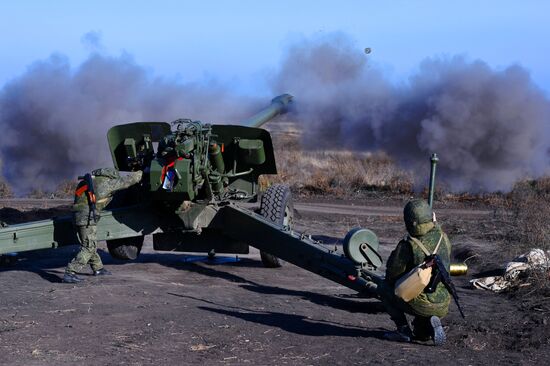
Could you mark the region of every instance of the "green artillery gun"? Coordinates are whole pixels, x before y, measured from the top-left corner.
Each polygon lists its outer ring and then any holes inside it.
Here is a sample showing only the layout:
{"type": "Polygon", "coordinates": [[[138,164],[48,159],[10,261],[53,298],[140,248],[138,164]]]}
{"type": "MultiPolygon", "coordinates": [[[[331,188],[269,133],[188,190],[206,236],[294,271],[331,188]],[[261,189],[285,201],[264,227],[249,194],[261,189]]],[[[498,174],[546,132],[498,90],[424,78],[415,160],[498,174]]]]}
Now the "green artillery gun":
{"type": "MultiPolygon", "coordinates": [[[[266,267],[280,267],[279,258],[289,262],[358,291],[365,291],[366,277],[372,278],[371,272],[382,264],[378,252],[378,239],[372,231],[358,228],[349,232],[344,241],[344,254],[329,250],[310,238],[292,230],[293,210],[291,192],[286,185],[273,185],[260,195],[257,179],[263,174],[277,174],[275,156],[270,133],[259,127],[284,111],[293,98],[287,94],[274,98],[269,106],[254,116],[236,125],[213,125],[185,119],[177,120],[171,124],[163,122],[140,122],[114,126],[108,132],[107,137],[115,168],[122,172],[141,170],[145,173],[142,183],[118,194],[102,214],[98,226],[98,240],[106,240],[109,252],[114,258],[132,260],[139,255],[146,235],[152,235],[154,250],[166,251],[247,254],[251,245],[260,250],[262,261],[266,267]],[[257,202],[259,195],[259,211],[245,208],[242,202],[257,202]]],[[[70,217],[58,217],[53,219],[9,226],[0,229],[0,254],[50,248],[78,243],[70,217]]]]}

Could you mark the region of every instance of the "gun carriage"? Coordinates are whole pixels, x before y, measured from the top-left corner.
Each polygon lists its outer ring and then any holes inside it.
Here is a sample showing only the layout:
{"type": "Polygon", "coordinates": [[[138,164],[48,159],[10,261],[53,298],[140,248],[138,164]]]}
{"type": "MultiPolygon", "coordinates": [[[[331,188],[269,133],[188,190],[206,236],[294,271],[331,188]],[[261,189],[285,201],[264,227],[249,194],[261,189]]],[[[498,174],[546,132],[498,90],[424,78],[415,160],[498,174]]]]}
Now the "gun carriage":
{"type": "MultiPolygon", "coordinates": [[[[354,229],[345,236],[343,253],[328,249],[310,238],[292,230],[293,212],[291,192],[286,185],[274,185],[260,193],[258,182],[259,175],[277,173],[274,151],[270,133],[261,126],[283,112],[292,101],[292,95],[284,94],[273,99],[268,107],[237,125],[208,124],[183,118],[170,124],[165,122],[138,122],[114,126],[108,132],[107,137],[114,165],[120,172],[142,170],[144,177],[141,184],[119,193],[102,213],[98,225],[98,240],[105,240],[110,254],[117,259],[132,260],[139,255],[146,235],[152,235],[154,250],[169,251],[247,254],[251,245],[260,250],[262,262],[268,267],[279,267],[281,259],[360,292],[368,291],[367,280],[380,279],[372,273],[382,262],[378,252],[378,238],[371,230],[359,228],[354,229]],[[260,201],[259,210],[249,209],[242,204],[260,201]]],[[[52,248],[77,243],[70,215],[52,219],[8,226],[0,229],[0,254],[52,248]]]]}

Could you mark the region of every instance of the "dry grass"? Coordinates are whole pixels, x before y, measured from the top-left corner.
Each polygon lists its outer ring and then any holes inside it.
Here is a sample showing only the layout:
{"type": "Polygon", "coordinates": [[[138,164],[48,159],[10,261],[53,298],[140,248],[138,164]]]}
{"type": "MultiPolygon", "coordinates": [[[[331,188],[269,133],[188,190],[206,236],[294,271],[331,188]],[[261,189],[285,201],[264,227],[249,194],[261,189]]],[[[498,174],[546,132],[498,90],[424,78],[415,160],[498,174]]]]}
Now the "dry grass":
{"type": "Polygon", "coordinates": [[[306,150],[302,148],[301,137],[303,132],[298,124],[286,121],[271,123],[266,126],[272,135],[277,163],[278,175],[261,177],[260,186],[265,187],[275,183],[281,183],[288,184],[295,194],[311,195],[351,196],[361,193],[373,191],[400,194],[411,194],[413,187],[412,175],[399,168],[386,153],[370,153],[347,151],[306,150]]]}
{"type": "Polygon", "coordinates": [[[40,187],[36,188],[35,188],[26,196],[29,198],[38,199],[42,199],[51,198],[52,194],[44,190],[40,187]]]}
{"type": "Polygon", "coordinates": [[[0,176],[0,198],[9,198],[13,197],[13,193],[11,188],[9,184],[2,178],[0,176]]]}
{"type": "Polygon", "coordinates": [[[292,150],[277,151],[279,175],[267,178],[274,183],[284,183],[290,185],[295,192],[303,194],[318,194],[351,195],[364,191],[384,191],[396,193],[412,193],[413,183],[412,176],[406,172],[398,168],[388,156],[382,153],[376,154],[356,153],[348,151],[304,151],[293,149],[292,150]]]}
{"type": "MultiPolygon", "coordinates": [[[[534,248],[539,248],[546,251],[550,250],[550,177],[544,177],[536,180],[527,180],[519,182],[515,185],[512,191],[503,197],[498,207],[496,219],[503,234],[503,243],[497,256],[509,260],[534,248]]],[[[544,297],[550,295],[550,282],[549,273],[534,271],[528,275],[530,286],[514,289],[511,293],[523,298],[544,297]]]]}
{"type": "MultiPolygon", "coordinates": [[[[54,190],[49,190],[38,187],[28,193],[23,197],[38,199],[51,199],[55,198],[62,199],[72,198],[74,193],[75,185],[76,187],[77,182],[72,180],[63,180],[58,184],[54,190]]],[[[14,195],[10,185],[1,178],[0,179],[0,198],[10,198],[14,197],[14,195]]]]}
{"type": "Polygon", "coordinates": [[[73,198],[74,192],[77,182],[76,180],[64,180],[59,183],[52,195],[56,198],[73,198]]]}
{"type": "Polygon", "coordinates": [[[516,242],[522,249],[526,249],[535,247],[550,251],[550,177],[545,177],[540,179],[524,181],[517,183],[512,191],[508,194],[506,202],[506,207],[509,213],[508,217],[514,227],[508,234],[511,242],[516,242]]]}
{"type": "Polygon", "coordinates": [[[399,168],[389,156],[383,152],[371,153],[336,150],[332,151],[320,150],[306,150],[301,147],[300,140],[300,131],[292,123],[290,127],[285,124],[282,130],[276,123],[272,129],[275,152],[278,171],[278,175],[262,177],[261,185],[265,186],[276,183],[288,184],[295,193],[303,195],[319,195],[350,196],[358,193],[375,191],[399,194],[411,194],[413,189],[413,178],[411,174],[399,168]]]}

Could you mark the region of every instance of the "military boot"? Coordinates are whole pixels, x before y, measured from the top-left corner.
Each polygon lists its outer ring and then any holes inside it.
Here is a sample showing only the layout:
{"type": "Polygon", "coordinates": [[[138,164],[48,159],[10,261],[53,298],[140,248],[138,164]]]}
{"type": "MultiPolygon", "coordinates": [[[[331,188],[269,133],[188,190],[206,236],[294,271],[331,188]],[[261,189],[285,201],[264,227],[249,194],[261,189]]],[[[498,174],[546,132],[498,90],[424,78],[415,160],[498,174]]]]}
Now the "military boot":
{"type": "Polygon", "coordinates": [[[93,275],[95,276],[112,275],[112,273],[106,269],[105,268],[101,268],[101,269],[93,271],[93,275]]]}
{"type": "Polygon", "coordinates": [[[80,278],[74,273],[72,273],[66,272],[62,280],[63,283],[78,283],[83,281],[84,280],[80,278]]]}
{"type": "Polygon", "coordinates": [[[429,317],[416,316],[412,322],[413,338],[414,341],[423,342],[433,341],[433,329],[429,317]]]}
{"type": "Polygon", "coordinates": [[[398,326],[396,331],[388,332],[384,333],[384,338],[387,340],[398,342],[407,342],[405,343],[411,342],[412,335],[412,331],[408,325],[403,325],[405,326],[398,326]]]}
{"type": "Polygon", "coordinates": [[[437,316],[433,316],[430,318],[430,322],[433,329],[433,341],[435,346],[442,346],[446,341],[446,336],[440,320],[437,316]]]}

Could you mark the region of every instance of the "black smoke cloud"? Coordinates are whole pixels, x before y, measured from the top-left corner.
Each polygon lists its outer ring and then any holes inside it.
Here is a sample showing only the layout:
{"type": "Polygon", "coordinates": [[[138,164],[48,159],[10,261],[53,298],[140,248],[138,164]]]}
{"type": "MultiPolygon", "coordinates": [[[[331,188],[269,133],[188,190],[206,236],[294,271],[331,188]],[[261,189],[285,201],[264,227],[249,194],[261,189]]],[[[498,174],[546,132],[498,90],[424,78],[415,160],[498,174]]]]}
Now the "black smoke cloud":
{"type": "Polygon", "coordinates": [[[424,172],[430,153],[437,152],[440,157],[440,175],[454,191],[482,191],[509,190],[518,179],[527,177],[534,178],[550,173],[550,102],[535,84],[526,70],[516,65],[500,70],[494,70],[481,60],[469,61],[462,57],[427,58],[408,81],[400,84],[390,82],[381,69],[369,63],[365,54],[345,35],[337,34],[317,39],[306,40],[290,47],[282,64],[273,81],[275,89],[292,91],[296,96],[296,114],[306,131],[305,143],[312,147],[340,148],[344,147],[359,150],[383,150],[389,152],[403,167],[424,172]]]}
{"type": "MultiPolygon", "coordinates": [[[[368,62],[369,57],[344,34],[331,34],[326,36],[296,42],[288,48],[279,69],[269,81],[274,93],[290,92],[296,96],[294,118],[304,127],[304,146],[319,148],[387,151],[403,167],[418,171],[417,177],[425,178],[428,155],[436,151],[441,158],[440,175],[454,191],[483,191],[508,190],[519,178],[535,177],[550,173],[549,153],[550,147],[550,102],[534,83],[528,72],[518,65],[497,71],[481,61],[470,61],[462,57],[446,57],[426,59],[408,81],[393,83],[380,68],[368,62]]],[[[84,35],[93,52],[79,67],[73,68],[66,57],[57,55],[31,65],[26,73],[6,84],[0,91],[0,146],[3,174],[19,194],[37,187],[52,190],[61,179],[73,178],[93,168],[112,165],[106,142],[106,130],[116,124],[137,121],[168,121],[184,117],[219,123],[237,121],[252,114],[266,102],[265,98],[243,97],[232,88],[215,81],[188,83],[155,77],[126,54],[114,58],[101,53],[100,33],[94,32],[84,35]]]]}
{"type": "Polygon", "coordinates": [[[112,125],[137,121],[169,121],[184,117],[202,120],[206,122],[233,122],[252,114],[258,105],[256,100],[237,95],[229,88],[214,81],[199,83],[185,83],[153,77],[148,70],[136,64],[131,56],[124,54],[119,57],[109,57],[93,52],[87,60],[75,69],[71,67],[67,58],[61,55],[53,55],[49,59],[32,64],[26,73],[6,84],[0,92],[0,146],[3,174],[17,192],[24,193],[35,188],[52,189],[63,179],[70,179],[91,169],[101,166],[112,166],[105,133],[112,125]]]}

